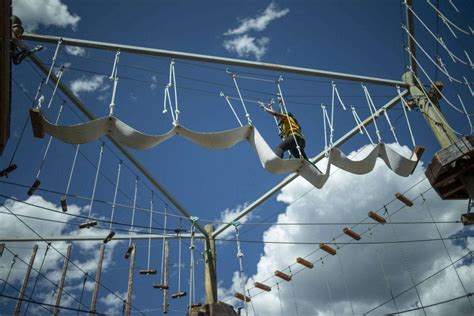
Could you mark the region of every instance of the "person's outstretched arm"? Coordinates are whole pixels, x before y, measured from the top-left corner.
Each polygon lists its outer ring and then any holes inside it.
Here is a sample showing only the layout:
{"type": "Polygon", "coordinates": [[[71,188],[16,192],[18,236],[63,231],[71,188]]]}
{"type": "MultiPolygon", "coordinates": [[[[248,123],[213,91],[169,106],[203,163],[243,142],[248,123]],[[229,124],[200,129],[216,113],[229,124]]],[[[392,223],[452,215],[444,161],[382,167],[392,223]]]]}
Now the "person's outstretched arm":
{"type": "Polygon", "coordinates": [[[267,107],[263,105],[261,105],[262,109],[268,113],[272,115],[281,119],[286,119],[286,115],[283,114],[275,111],[270,108],[267,107]]]}

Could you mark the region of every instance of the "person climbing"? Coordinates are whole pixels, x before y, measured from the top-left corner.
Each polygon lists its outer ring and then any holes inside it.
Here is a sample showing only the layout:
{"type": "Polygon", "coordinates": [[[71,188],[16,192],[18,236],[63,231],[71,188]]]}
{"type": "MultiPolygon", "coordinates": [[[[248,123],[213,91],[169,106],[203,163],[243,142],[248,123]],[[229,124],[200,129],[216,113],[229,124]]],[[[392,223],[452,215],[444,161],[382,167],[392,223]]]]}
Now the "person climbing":
{"type": "Polygon", "coordinates": [[[278,112],[266,107],[262,103],[261,105],[262,109],[268,113],[276,117],[278,123],[279,135],[283,141],[276,147],[275,152],[278,157],[283,158],[284,152],[289,150],[292,156],[296,158],[302,158],[308,161],[308,158],[304,150],[305,146],[305,140],[300,126],[298,122],[290,112],[288,115],[278,112]]]}
{"type": "Polygon", "coordinates": [[[22,25],[22,21],[16,16],[12,15],[10,19],[11,25],[11,57],[13,64],[18,65],[27,57],[32,54],[37,52],[43,49],[42,45],[38,45],[32,49],[27,49],[23,48],[20,44],[20,39],[21,41],[24,31],[24,29],[22,25]]]}

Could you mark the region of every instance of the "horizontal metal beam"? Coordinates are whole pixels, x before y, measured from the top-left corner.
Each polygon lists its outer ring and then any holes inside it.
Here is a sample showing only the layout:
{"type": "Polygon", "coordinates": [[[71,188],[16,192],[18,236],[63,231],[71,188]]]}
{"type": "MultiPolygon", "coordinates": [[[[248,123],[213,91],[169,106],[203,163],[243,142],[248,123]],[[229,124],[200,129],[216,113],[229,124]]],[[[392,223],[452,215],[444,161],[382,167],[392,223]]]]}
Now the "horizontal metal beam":
{"type": "MultiPolygon", "coordinates": [[[[49,236],[45,236],[41,238],[37,237],[14,237],[10,236],[6,237],[0,237],[0,242],[36,242],[45,241],[49,242],[66,241],[103,241],[107,234],[103,236],[92,235],[94,236],[79,235],[49,236]]],[[[180,237],[186,239],[192,238],[190,234],[183,234],[179,236],[175,234],[171,235],[151,234],[134,234],[130,235],[126,234],[119,235],[115,235],[112,240],[129,240],[130,238],[133,240],[163,239],[177,239],[180,237]]],[[[205,236],[201,234],[195,234],[194,238],[201,239],[205,238],[205,236]]]]}
{"type": "Polygon", "coordinates": [[[366,76],[357,75],[307,68],[260,62],[198,54],[134,46],[103,42],[85,40],[70,38],[63,38],[55,36],[25,33],[22,38],[27,40],[50,43],[56,43],[61,39],[63,44],[66,45],[115,51],[118,50],[129,53],[136,54],[196,61],[217,64],[223,64],[229,66],[236,66],[267,70],[311,76],[324,77],[334,79],[352,81],[382,85],[406,87],[406,83],[402,81],[366,76]]]}
{"type": "MultiPolygon", "coordinates": [[[[105,135],[112,143],[156,188],[180,211],[183,215],[189,219],[191,215],[180,204],[158,181],[155,177],[149,173],[147,169],[127,150],[118,142],[109,135],[105,135]]],[[[96,118],[87,108],[82,101],[78,99],[70,89],[60,81],[58,87],[72,102],[88,119],[95,120],[96,118]]],[[[49,70],[35,54],[28,56],[38,68],[46,75],[49,73],[49,70]]],[[[51,71],[50,78],[52,82],[57,83],[59,78],[51,71]]],[[[206,231],[197,223],[195,223],[196,228],[205,235],[207,235],[206,231]]],[[[23,46],[24,44],[17,40],[15,44],[23,46]]]]}
{"type": "MultiPolygon", "coordinates": [[[[237,215],[233,221],[237,221],[246,215],[258,206],[264,202],[277,192],[287,185],[299,176],[297,173],[295,173],[290,175],[274,187],[268,191],[255,201],[244,209],[237,215]]],[[[357,134],[362,126],[367,126],[373,122],[372,116],[369,116],[363,121],[358,125],[348,132],[334,143],[334,147],[340,146],[350,139],[353,136],[357,134]]],[[[399,96],[396,96],[379,109],[374,113],[374,117],[376,118],[384,112],[382,111],[388,110],[394,106],[399,102],[400,98],[399,96]]],[[[214,232],[213,235],[214,238],[223,232],[232,225],[228,223],[223,225],[214,232]]],[[[325,156],[325,151],[322,151],[314,158],[310,160],[314,163],[321,161],[325,156]]],[[[401,94],[402,98],[403,97],[409,94],[408,90],[404,90],[401,94]]]]}

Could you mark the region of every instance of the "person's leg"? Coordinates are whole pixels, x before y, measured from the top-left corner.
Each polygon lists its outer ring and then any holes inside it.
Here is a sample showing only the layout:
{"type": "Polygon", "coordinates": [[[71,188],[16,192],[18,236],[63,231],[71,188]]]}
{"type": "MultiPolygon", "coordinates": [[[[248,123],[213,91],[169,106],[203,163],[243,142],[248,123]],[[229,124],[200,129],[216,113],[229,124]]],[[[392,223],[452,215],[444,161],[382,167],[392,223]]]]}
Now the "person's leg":
{"type": "Polygon", "coordinates": [[[292,136],[285,138],[277,147],[275,150],[275,153],[278,157],[283,158],[284,152],[288,150],[290,150],[290,151],[296,146],[294,140],[292,136]]]}
{"type": "Polygon", "coordinates": [[[304,148],[305,148],[305,141],[304,139],[297,136],[296,135],[296,140],[300,148],[301,154],[301,156],[299,152],[295,142],[293,142],[293,146],[290,150],[292,154],[295,158],[300,158],[302,156],[305,160],[308,160],[308,156],[307,158],[304,148]]]}

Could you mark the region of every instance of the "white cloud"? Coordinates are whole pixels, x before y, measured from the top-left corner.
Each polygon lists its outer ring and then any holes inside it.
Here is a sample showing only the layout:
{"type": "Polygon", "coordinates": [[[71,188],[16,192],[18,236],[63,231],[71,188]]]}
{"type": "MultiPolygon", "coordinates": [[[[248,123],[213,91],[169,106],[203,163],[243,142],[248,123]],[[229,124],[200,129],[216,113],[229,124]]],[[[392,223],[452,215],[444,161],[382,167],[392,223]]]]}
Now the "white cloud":
{"type": "MultiPolygon", "coordinates": [[[[275,270],[279,269],[289,274],[288,266],[295,263],[295,258],[313,253],[306,258],[316,264],[312,270],[305,269],[294,275],[291,284],[273,277],[264,283],[272,285],[279,281],[280,293],[274,286],[270,292],[253,297],[253,308],[249,308],[249,314],[254,315],[253,309],[260,315],[280,315],[280,296],[283,314],[295,314],[295,301],[300,315],[342,315],[351,314],[351,304],[356,315],[360,315],[391,297],[377,257],[380,256],[391,290],[396,294],[413,285],[407,267],[407,263],[416,283],[451,263],[440,241],[423,243],[375,245],[348,245],[338,250],[338,254],[324,259],[324,265],[318,260],[325,254],[318,250],[318,245],[282,245],[267,243],[257,264],[256,273],[246,278],[246,289],[252,288],[255,281],[262,281],[272,276],[275,270]]],[[[364,176],[353,175],[340,170],[333,173],[322,190],[314,190],[298,199],[305,192],[312,188],[304,179],[299,178],[282,190],[277,199],[282,202],[289,204],[284,212],[278,216],[277,222],[357,222],[366,217],[368,211],[378,209],[393,199],[394,193],[404,190],[425,177],[422,163],[411,177],[405,178],[395,175],[379,160],[373,172],[364,176]]],[[[263,233],[263,241],[297,241],[330,242],[332,238],[341,234],[343,226],[293,226],[273,225],[263,233]]],[[[379,225],[364,234],[361,241],[382,241],[439,238],[436,228],[432,225],[379,225]]],[[[464,293],[452,267],[417,287],[424,305],[435,303],[464,293]]],[[[435,219],[449,221],[458,220],[460,211],[465,209],[465,201],[442,201],[432,190],[424,194],[435,219]]],[[[427,210],[418,198],[414,207],[403,209],[391,218],[395,221],[431,221],[427,210]]],[[[467,298],[427,310],[428,315],[469,315],[470,308],[467,298]]],[[[474,291],[474,264],[458,266],[458,272],[469,292],[474,291]]],[[[399,310],[413,308],[418,300],[414,289],[396,299],[399,310]]],[[[231,295],[236,291],[242,292],[238,275],[234,271],[231,287],[219,289],[220,295],[231,295]]],[[[469,251],[446,240],[451,257],[455,260],[469,251]]],[[[439,224],[442,235],[446,237],[456,233],[460,228],[459,224],[439,224]]],[[[408,198],[415,198],[430,187],[426,180],[407,193],[408,198]]],[[[396,311],[392,302],[376,310],[373,316],[396,311]]],[[[387,206],[392,213],[402,205],[398,200],[387,206]]],[[[343,235],[335,240],[340,243],[350,241],[349,237],[343,235]]],[[[353,229],[360,233],[371,226],[360,225],[353,229]]],[[[293,274],[303,268],[295,265],[291,267],[293,274]]],[[[251,296],[261,291],[252,289],[251,296]]],[[[472,238],[468,238],[468,244],[472,244],[472,238]]],[[[407,148],[396,148],[408,152],[407,148]]]]}
{"type": "Polygon", "coordinates": [[[259,61],[267,51],[267,49],[270,39],[267,37],[256,38],[245,34],[234,38],[233,39],[225,40],[223,44],[227,51],[235,53],[240,57],[250,57],[252,54],[259,61]]]}
{"type": "Polygon", "coordinates": [[[102,297],[98,300],[103,303],[107,308],[105,312],[103,312],[104,314],[113,315],[118,315],[121,313],[123,306],[123,301],[118,297],[126,297],[126,293],[124,292],[122,293],[117,291],[115,294],[111,293],[108,294],[104,297],[102,297]]]}
{"type": "MultiPolygon", "coordinates": [[[[248,203],[244,203],[243,205],[238,205],[236,208],[232,209],[225,209],[225,210],[221,212],[219,221],[217,222],[227,223],[231,223],[242,210],[248,206],[248,203]]],[[[223,233],[219,235],[221,237],[218,237],[224,239],[234,234],[235,230],[232,226],[228,228],[223,232],[223,233]]],[[[250,213],[238,220],[239,223],[242,224],[246,223],[249,220],[253,218],[252,213],[250,213]]],[[[218,230],[225,224],[222,224],[215,229],[218,230]]]]}
{"type": "Polygon", "coordinates": [[[236,28],[225,32],[224,35],[236,35],[243,34],[249,31],[261,31],[265,30],[269,23],[274,20],[278,19],[288,14],[290,10],[286,9],[280,10],[276,3],[272,2],[264,11],[262,14],[254,18],[246,18],[241,20],[241,24],[236,28]]]}
{"type": "Polygon", "coordinates": [[[150,85],[150,88],[152,91],[157,89],[158,85],[157,82],[158,84],[158,80],[156,76],[154,74],[151,78],[152,82],[150,85]]]}
{"type": "Polygon", "coordinates": [[[44,0],[40,1],[36,0],[35,1],[29,0],[13,0],[13,14],[18,16],[22,20],[23,26],[26,31],[35,31],[40,25],[47,26],[54,26],[64,28],[71,26],[74,31],[75,30],[81,18],[77,15],[69,12],[68,7],[59,0],[44,0]]]}
{"type": "Polygon", "coordinates": [[[72,91],[75,95],[78,95],[83,92],[87,92],[88,93],[93,92],[99,90],[99,91],[103,91],[107,90],[110,86],[108,84],[104,84],[104,79],[107,77],[100,75],[95,75],[89,78],[83,77],[75,80],[71,82],[70,87],[72,91]]]}
{"type": "Polygon", "coordinates": [[[76,46],[72,46],[66,45],[65,48],[66,52],[71,55],[76,56],[84,56],[86,52],[84,48],[76,46]]]}

